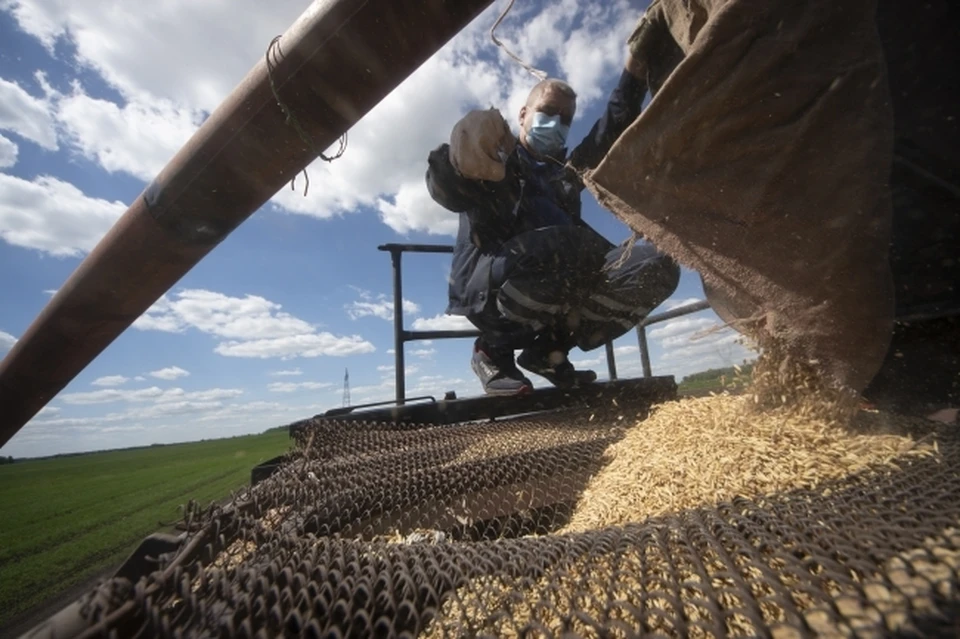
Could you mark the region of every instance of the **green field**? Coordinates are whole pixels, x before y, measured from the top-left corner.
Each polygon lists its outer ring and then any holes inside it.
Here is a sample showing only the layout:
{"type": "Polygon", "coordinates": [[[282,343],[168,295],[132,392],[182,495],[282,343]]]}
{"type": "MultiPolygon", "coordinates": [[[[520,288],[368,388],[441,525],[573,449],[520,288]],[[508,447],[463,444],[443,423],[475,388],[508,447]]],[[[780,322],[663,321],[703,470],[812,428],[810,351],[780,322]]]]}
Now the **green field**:
{"type": "Polygon", "coordinates": [[[123,561],[144,537],[161,529],[161,523],[179,520],[178,507],[193,498],[204,505],[229,496],[230,492],[249,482],[251,468],[286,451],[291,443],[286,430],[273,430],[265,434],[184,444],[97,453],[14,463],[0,467],[0,626],[25,611],[123,561]]]}
{"type": "Polygon", "coordinates": [[[731,367],[716,369],[712,369],[688,375],[681,380],[678,385],[678,391],[679,395],[700,396],[706,395],[711,392],[732,391],[742,387],[748,381],[753,368],[753,363],[745,363],[738,369],[731,367]]]}

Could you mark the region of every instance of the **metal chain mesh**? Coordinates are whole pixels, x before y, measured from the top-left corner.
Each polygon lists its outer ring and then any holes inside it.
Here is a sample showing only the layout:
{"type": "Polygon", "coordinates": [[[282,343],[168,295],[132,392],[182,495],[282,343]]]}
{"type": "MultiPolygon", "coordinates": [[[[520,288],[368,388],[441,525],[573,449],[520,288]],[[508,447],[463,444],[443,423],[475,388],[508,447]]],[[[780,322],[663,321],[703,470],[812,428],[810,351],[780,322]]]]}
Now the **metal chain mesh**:
{"type": "Polygon", "coordinates": [[[190,514],[197,531],[178,555],[164,558],[165,569],[133,586],[119,579],[106,583],[86,611],[94,632],[109,630],[121,636],[406,636],[627,637],[650,634],[698,637],[757,636],[955,636],[960,630],[960,441],[955,428],[937,429],[938,457],[915,457],[819,486],[755,499],[740,498],[627,525],[559,535],[589,477],[605,463],[604,451],[625,432],[616,417],[578,413],[517,421],[422,428],[318,420],[298,433],[298,449],[276,475],[237,496],[231,505],[190,514]]]}

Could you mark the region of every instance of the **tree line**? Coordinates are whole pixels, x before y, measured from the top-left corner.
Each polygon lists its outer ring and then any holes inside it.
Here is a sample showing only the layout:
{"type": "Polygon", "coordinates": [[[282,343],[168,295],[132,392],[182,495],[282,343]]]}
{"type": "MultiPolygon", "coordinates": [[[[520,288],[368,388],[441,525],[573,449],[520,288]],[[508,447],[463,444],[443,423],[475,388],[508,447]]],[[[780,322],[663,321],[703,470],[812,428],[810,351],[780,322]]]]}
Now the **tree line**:
{"type": "MultiPolygon", "coordinates": [[[[682,383],[699,383],[719,380],[725,377],[728,381],[738,375],[736,367],[728,367],[708,370],[690,374],[683,378],[682,383]]],[[[740,367],[740,376],[749,376],[753,369],[753,362],[745,362],[740,367]]]]}

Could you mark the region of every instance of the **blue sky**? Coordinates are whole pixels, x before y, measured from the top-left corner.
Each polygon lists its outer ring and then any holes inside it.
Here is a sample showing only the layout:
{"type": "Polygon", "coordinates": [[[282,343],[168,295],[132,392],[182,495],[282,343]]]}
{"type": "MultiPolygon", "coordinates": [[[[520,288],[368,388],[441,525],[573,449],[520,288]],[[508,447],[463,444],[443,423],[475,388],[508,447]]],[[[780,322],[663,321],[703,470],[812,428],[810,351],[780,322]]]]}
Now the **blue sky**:
{"type": "MultiPolygon", "coordinates": [[[[345,155],[332,165],[312,164],[310,196],[286,188],[240,227],[86,369],[0,452],[20,457],[254,433],[340,405],[344,370],[349,367],[353,403],[393,397],[390,258],[375,247],[389,241],[450,243],[458,220],[429,201],[422,178],[428,151],[448,138],[451,127],[467,109],[498,106],[516,130],[516,113],[535,79],[495,48],[486,34],[502,4],[497,2],[354,127],[345,155]]],[[[305,7],[291,0],[270,7],[251,0],[227,4],[208,0],[165,0],[145,14],[127,2],[0,1],[0,217],[0,357],[12,346],[56,290],[142,189],[260,57],[272,37],[284,31],[305,7]]],[[[569,0],[518,3],[498,33],[520,56],[573,84],[582,98],[570,140],[577,142],[597,118],[623,64],[624,41],[644,4],[614,1],[601,7],[569,0]]],[[[747,354],[729,329],[702,334],[719,320],[709,311],[657,326],[650,334],[654,373],[678,375],[741,361],[747,354]]],[[[469,368],[470,343],[457,340],[407,345],[408,393],[474,395],[481,389],[469,368]]],[[[407,327],[458,327],[461,320],[444,316],[449,256],[407,256],[403,267],[407,327]]],[[[584,194],[584,217],[608,238],[620,243],[629,229],[584,194]]],[[[640,374],[634,333],[617,341],[620,376],[640,374]]],[[[685,270],[679,289],[662,309],[703,296],[697,275],[685,270]]],[[[602,349],[570,356],[606,375],[602,349]]]]}

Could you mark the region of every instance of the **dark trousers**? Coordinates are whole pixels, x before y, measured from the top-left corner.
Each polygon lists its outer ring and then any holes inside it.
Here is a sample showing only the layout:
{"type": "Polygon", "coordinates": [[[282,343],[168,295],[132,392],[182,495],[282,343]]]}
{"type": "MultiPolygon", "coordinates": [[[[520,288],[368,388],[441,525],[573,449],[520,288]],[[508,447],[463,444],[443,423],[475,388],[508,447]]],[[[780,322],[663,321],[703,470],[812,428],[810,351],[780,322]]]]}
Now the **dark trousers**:
{"type": "Polygon", "coordinates": [[[679,283],[680,269],[677,263],[645,241],[628,248],[611,248],[611,244],[590,228],[570,225],[546,227],[523,233],[505,243],[493,261],[491,276],[491,293],[484,311],[467,317],[481,331],[484,344],[492,350],[539,348],[568,351],[575,346],[589,351],[623,335],[672,294],[679,283]]]}

